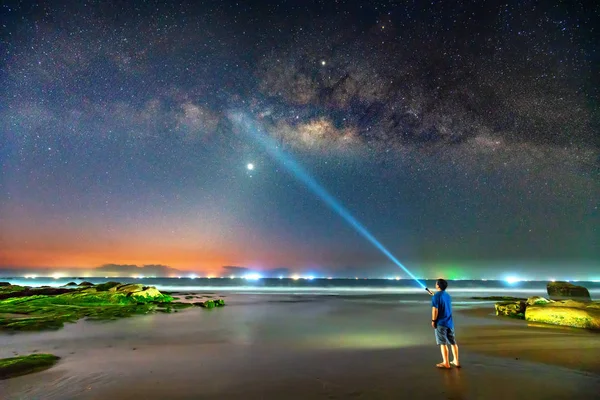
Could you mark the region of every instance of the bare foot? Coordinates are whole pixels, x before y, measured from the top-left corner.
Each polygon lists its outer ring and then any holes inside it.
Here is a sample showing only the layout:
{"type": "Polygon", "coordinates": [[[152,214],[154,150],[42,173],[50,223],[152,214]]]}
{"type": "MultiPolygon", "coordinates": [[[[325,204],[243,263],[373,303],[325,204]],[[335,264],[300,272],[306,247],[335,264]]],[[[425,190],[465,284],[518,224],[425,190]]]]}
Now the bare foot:
{"type": "Polygon", "coordinates": [[[451,362],[449,363],[457,368],[461,368],[461,365],[455,361],[453,361],[451,362]]]}
{"type": "Polygon", "coordinates": [[[439,363],[435,365],[437,366],[435,367],[445,369],[449,369],[451,368],[449,364],[447,365],[443,363],[439,363]]]}

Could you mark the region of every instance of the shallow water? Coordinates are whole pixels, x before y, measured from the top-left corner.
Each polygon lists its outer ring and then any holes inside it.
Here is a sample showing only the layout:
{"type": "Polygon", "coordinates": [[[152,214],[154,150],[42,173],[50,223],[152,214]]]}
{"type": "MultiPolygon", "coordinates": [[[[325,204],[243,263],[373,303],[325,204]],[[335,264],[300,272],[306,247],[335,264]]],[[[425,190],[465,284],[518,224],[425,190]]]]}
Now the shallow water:
{"type": "MultiPolygon", "coordinates": [[[[48,352],[64,357],[57,366],[44,372],[0,382],[0,399],[113,399],[264,398],[284,399],[331,398],[396,398],[400,395],[412,398],[502,399],[507,398],[545,399],[552,398],[573,398],[600,392],[600,377],[594,374],[543,364],[483,355],[471,345],[461,346],[461,357],[465,366],[462,370],[441,371],[433,367],[440,357],[430,325],[429,296],[397,295],[341,296],[241,295],[228,293],[228,307],[212,310],[190,309],[174,314],[155,314],[106,323],[84,322],[70,324],[60,331],[0,336],[0,357],[36,352],[48,352]]],[[[502,327],[527,328],[523,321],[478,317],[458,312],[473,305],[470,299],[455,297],[457,337],[472,335],[474,330],[493,332],[502,327]]],[[[517,339],[512,335],[491,340],[487,346],[505,345],[517,339]]],[[[590,339],[585,334],[569,338],[571,347],[590,339]]]]}

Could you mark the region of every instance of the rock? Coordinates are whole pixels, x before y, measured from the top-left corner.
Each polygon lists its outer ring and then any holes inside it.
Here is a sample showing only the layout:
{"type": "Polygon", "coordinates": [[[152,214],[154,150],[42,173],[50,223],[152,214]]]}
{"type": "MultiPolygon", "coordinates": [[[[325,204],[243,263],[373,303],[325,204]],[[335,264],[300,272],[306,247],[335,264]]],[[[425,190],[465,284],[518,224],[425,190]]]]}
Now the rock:
{"type": "Polygon", "coordinates": [[[496,315],[507,316],[519,318],[524,318],[524,315],[526,307],[526,301],[518,301],[516,302],[500,302],[495,304],[496,315]]]}
{"type": "Polygon", "coordinates": [[[225,303],[223,299],[209,299],[211,300],[206,300],[203,302],[196,302],[192,303],[193,305],[198,306],[205,308],[211,308],[220,307],[225,305],[225,303]]]}
{"type": "Polygon", "coordinates": [[[0,287],[9,286],[10,286],[12,285],[8,282],[0,282],[0,287]]]}
{"type": "Polygon", "coordinates": [[[141,284],[125,284],[121,285],[117,285],[110,289],[120,293],[131,293],[140,292],[144,290],[144,286],[141,284]]]}
{"type": "MultiPolygon", "coordinates": [[[[559,301],[548,305],[535,305],[527,307],[525,314],[525,320],[533,322],[538,322],[556,325],[590,329],[600,330],[600,308],[598,305],[594,306],[573,307],[568,304],[564,304],[558,305],[559,301]]],[[[572,302],[570,305],[574,305],[572,302]]]]}
{"type": "Polygon", "coordinates": [[[550,299],[555,300],[561,300],[570,299],[587,301],[591,301],[591,298],[588,289],[582,286],[578,286],[567,282],[559,281],[554,282],[549,282],[547,285],[547,291],[550,299]]]}
{"type": "Polygon", "coordinates": [[[94,286],[94,284],[90,282],[86,281],[80,282],[78,286],[85,286],[89,287],[90,286],[94,286]]]}
{"type": "Polygon", "coordinates": [[[0,300],[12,298],[34,296],[54,296],[66,293],[69,293],[73,291],[73,289],[63,288],[55,288],[47,286],[43,286],[38,288],[24,287],[16,285],[12,286],[3,287],[3,289],[0,293],[0,300]]]}
{"type": "Polygon", "coordinates": [[[69,282],[66,284],[62,286],[77,286],[77,283],[73,282],[69,282]]]}
{"type": "Polygon", "coordinates": [[[11,378],[45,370],[53,366],[60,358],[51,354],[32,354],[32,355],[1,359],[0,360],[0,380],[11,378]]]}
{"type": "Polygon", "coordinates": [[[121,285],[119,282],[118,282],[111,281],[107,282],[97,285],[96,288],[99,291],[109,291],[109,290],[113,291],[115,290],[114,288],[121,285]]]}
{"type": "Polygon", "coordinates": [[[528,306],[546,304],[552,302],[552,301],[540,296],[534,296],[527,299],[526,304],[528,306]]]}
{"type": "Polygon", "coordinates": [[[131,295],[135,297],[141,296],[142,297],[149,297],[153,298],[162,296],[162,293],[154,287],[148,287],[143,290],[142,290],[135,292],[131,292],[131,295]]]}

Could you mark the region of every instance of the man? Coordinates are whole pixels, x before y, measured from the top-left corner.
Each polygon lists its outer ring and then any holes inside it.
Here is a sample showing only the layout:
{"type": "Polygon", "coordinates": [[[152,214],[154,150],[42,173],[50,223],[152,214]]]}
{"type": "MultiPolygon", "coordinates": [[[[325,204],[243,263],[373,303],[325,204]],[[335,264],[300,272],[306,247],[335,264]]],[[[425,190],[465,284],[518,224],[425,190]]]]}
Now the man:
{"type": "Polygon", "coordinates": [[[451,296],[445,291],[448,285],[447,281],[439,278],[436,282],[436,293],[432,295],[432,319],[431,326],[435,329],[436,343],[440,346],[443,362],[437,364],[436,367],[450,369],[452,364],[460,369],[458,346],[455,339],[451,305],[451,296]],[[453,361],[449,363],[449,357],[448,344],[452,347],[453,361]]]}

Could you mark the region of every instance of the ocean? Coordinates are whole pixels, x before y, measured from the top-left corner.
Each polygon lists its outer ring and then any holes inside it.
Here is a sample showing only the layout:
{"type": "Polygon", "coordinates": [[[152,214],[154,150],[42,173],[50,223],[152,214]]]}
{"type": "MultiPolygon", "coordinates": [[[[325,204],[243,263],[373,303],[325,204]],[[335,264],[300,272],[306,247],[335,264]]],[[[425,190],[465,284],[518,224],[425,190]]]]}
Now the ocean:
{"type": "MultiPolygon", "coordinates": [[[[42,286],[63,286],[70,282],[80,283],[85,280],[95,284],[111,281],[126,283],[139,283],[149,286],[154,286],[161,291],[180,292],[198,292],[202,291],[225,292],[240,294],[278,294],[343,295],[380,294],[426,294],[424,289],[415,281],[408,279],[321,279],[264,278],[255,280],[240,278],[150,278],[115,277],[103,278],[66,277],[57,279],[49,277],[39,277],[35,278],[0,278],[13,284],[37,287],[42,286]]],[[[546,294],[547,281],[520,281],[511,283],[501,280],[449,280],[448,292],[460,297],[491,296],[511,296],[522,297],[546,294]]],[[[600,297],[600,281],[573,281],[573,283],[588,288],[592,297],[596,299],[600,297]]],[[[431,289],[435,288],[435,280],[421,280],[423,284],[431,289]]]]}

